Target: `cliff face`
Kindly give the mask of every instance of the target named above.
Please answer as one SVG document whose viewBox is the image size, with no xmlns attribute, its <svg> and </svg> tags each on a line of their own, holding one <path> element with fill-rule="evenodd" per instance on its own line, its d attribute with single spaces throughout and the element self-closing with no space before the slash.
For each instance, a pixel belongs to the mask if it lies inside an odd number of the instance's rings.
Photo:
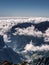
<svg viewBox="0 0 49 65">
<path fill-rule="evenodd" d="M 3 38 L 4 37 L 0 35 L 0 49 L 2 49 L 5 45 Z"/>
<path fill-rule="evenodd" d="M 14 63 L 17 63 L 21 62 L 21 58 L 19 54 L 14 52 L 11 48 L 5 48 L 1 50 L 0 51 L 0 62 L 2 62 L 6 60 Z"/>
<path fill-rule="evenodd" d="M 14 63 L 18 63 L 21 62 L 21 56 L 17 53 L 13 51 L 14 50 L 9 47 L 4 47 L 5 45 L 3 38 L 3 36 L 0 36 L 0 62 L 2 62 L 6 60 Z"/>
<path fill-rule="evenodd" d="M 34 65 L 49 65 L 49 57 L 42 57 L 40 58 L 39 58 L 33 61 L 34 63 Z"/>
</svg>

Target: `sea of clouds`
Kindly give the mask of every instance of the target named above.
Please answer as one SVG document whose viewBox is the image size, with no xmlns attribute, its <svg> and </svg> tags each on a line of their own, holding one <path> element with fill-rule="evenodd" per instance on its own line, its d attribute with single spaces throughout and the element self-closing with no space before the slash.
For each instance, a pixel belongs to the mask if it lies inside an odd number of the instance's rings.
<svg viewBox="0 0 49 65">
<path fill-rule="evenodd" d="M 13 18 L 11 17 L 12 18 L 8 17 L 3 18 L 5 17 L 0 17 L 0 35 L 4 35 L 3 36 L 5 43 L 7 43 L 11 42 L 11 38 L 9 34 L 9 37 L 7 33 L 12 30 L 11 29 L 11 28 L 16 25 L 20 23 L 22 24 L 23 23 L 27 23 L 25 22 L 29 23 L 33 23 L 37 24 L 42 22 L 47 21 L 49 22 L 49 18 L 43 17 L 23 17 L 25 18 L 19 17 L 14 17 Z M 45 42 L 49 42 L 49 27 L 45 32 L 44 34 L 42 31 L 40 31 L 35 29 L 35 26 L 32 25 L 26 28 L 21 28 L 19 27 L 15 28 L 15 32 L 12 33 L 13 36 L 20 35 L 21 36 L 22 35 L 27 36 L 31 36 L 40 38 L 43 37 L 44 38 L 44 42 L 47 43 Z M 26 44 L 23 49 L 25 49 L 21 52 L 34 51 L 44 51 L 45 49 L 45 51 L 49 50 L 49 44 L 43 44 L 41 46 L 37 46 L 33 45 L 32 39 L 29 43 L 26 43 Z M 15 51 L 16 49 L 16 45 L 17 47 L 16 43 L 13 48 Z"/>
</svg>

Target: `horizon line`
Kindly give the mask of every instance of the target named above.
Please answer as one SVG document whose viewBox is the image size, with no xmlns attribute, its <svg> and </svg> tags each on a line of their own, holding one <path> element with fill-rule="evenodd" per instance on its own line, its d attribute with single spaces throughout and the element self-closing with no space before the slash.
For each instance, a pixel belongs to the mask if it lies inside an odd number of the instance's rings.
<svg viewBox="0 0 49 65">
<path fill-rule="evenodd" d="M 0 16 L 0 18 L 30 18 L 28 17 L 33 18 L 49 18 L 49 17 L 45 16 Z"/>
</svg>

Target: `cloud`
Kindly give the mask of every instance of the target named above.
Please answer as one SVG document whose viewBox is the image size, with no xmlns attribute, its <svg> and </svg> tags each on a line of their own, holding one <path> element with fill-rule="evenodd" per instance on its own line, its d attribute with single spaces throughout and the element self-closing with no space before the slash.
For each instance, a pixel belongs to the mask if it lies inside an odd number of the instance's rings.
<svg viewBox="0 0 49 65">
<path fill-rule="evenodd" d="M 36 31 L 33 25 L 31 27 L 23 28 L 24 29 L 20 28 L 16 28 L 15 30 L 16 30 L 15 34 L 14 32 L 13 35 L 18 35 L 16 34 L 21 35 L 27 35 L 40 37 L 42 36 L 42 32 L 37 30 Z"/>
<path fill-rule="evenodd" d="M 3 36 L 5 44 L 7 42 L 11 42 L 11 40 L 8 40 L 11 38 L 6 35 L 8 34 L 4 34 Z"/>
<path fill-rule="evenodd" d="M 33 51 L 45 51 L 43 50 L 48 51 L 49 51 L 49 45 L 47 45 L 35 46 L 32 44 L 32 40 L 29 44 L 26 44 L 25 48 L 24 46 L 24 51 L 22 52 Z"/>
<path fill-rule="evenodd" d="M 9 40 L 7 32 L 9 32 L 13 26 L 17 25 L 19 23 L 23 23 L 27 22 L 28 24 L 28 22 L 33 23 L 38 23 L 48 20 L 49 22 L 49 18 L 44 17 L 40 17 L 39 18 L 37 17 L 36 17 L 32 18 L 34 17 L 21 18 L 22 17 L 18 18 L 19 17 L 15 18 L 3 18 L 1 19 L 0 17 L 0 35 L 3 35 L 5 43 L 6 42 L 11 42 L 11 40 Z M 46 32 L 44 34 L 40 31 L 39 30 L 35 30 L 35 28 L 32 24 L 32 26 L 25 28 L 21 29 L 23 28 L 16 28 L 16 32 L 13 33 L 13 35 L 18 35 L 16 34 L 21 35 L 25 35 L 34 36 L 37 37 L 35 36 L 39 37 L 42 37 L 43 35 L 44 39 L 45 42 L 49 41 L 49 31 L 47 29 Z M 35 47 L 34 45 L 33 47 Z M 30 44 L 30 46 L 31 46 L 31 45 Z M 14 47 L 14 49 L 15 49 L 15 48 Z"/>
<path fill-rule="evenodd" d="M 49 28 L 48 28 L 43 35 L 44 39 L 45 42 L 49 42 Z"/>
<path fill-rule="evenodd" d="M 34 23 L 40 23 L 45 21 L 49 21 L 49 18 L 43 17 L 35 17 L 37 18 L 32 18 L 34 19 Z"/>
<path fill-rule="evenodd" d="M 0 18 L 0 33 L 2 31 L 2 34 L 8 31 L 12 28 L 12 26 L 17 25 L 18 23 L 25 23 L 25 22 L 30 22 L 30 23 L 39 23 L 48 20 L 49 21 L 49 18 L 46 18 L 46 17 L 12 17 L 10 18 L 10 17 L 2 17 Z M 1 34 L 1 33 L 0 34 Z"/>
</svg>

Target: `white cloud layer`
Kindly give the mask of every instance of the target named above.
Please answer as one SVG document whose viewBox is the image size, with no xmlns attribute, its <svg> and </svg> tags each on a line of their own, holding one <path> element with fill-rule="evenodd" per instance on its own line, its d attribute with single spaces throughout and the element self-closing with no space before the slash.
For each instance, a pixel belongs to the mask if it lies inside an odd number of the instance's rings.
<svg viewBox="0 0 49 65">
<path fill-rule="evenodd" d="M 32 44 L 32 40 L 29 44 L 26 44 L 25 48 L 24 46 L 24 51 L 22 52 L 33 51 L 45 51 L 43 50 L 48 51 L 49 51 L 49 45 L 45 45 L 39 46 L 35 46 Z"/>
<path fill-rule="evenodd" d="M 41 37 L 42 36 L 42 32 L 37 30 L 35 30 L 34 26 L 30 26 L 32 27 L 23 28 L 23 29 L 20 28 L 16 28 L 16 32 L 14 33 L 12 34 L 14 35 L 18 35 L 16 34 L 23 35 L 28 35 Z"/>
<path fill-rule="evenodd" d="M 6 33 L 13 27 L 11 26 L 17 25 L 19 23 L 29 22 L 34 23 L 39 23 L 45 21 L 49 21 L 49 18 L 43 17 L 10 17 L 12 18 L 8 17 L 0 17 L 0 35 L 3 35 L 5 39 L 6 38 L 8 38 L 4 35 L 8 35 Z M 13 33 L 15 35 L 19 34 L 20 35 L 30 35 L 40 37 L 42 37 L 43 35 L 44 39 L 45 42 L 49 41 L 49 29 L 47 30 L 46 31 L 44 34 L 40 31 L 37 30 L 37 32 L 34 28 L 34 26 L 31 26 L 31 27 L 20 29 L 22 28 L 16 28 L 17 32 Z"/>
<path fill-rule="evenodd" d="M 19 23 L 29 22 L 32 23 L 30 22 L 35 23 L 39 23 L 45 21 L 47 21 L 48 20 L 49 22 L 49 18 L 43 17 L 14 17 L 16 18 L 12 17 L 11 18 L 9 17 L 2 17 L 4 18 L 0 17 L 0 31 L 2 31 L 6 32 L 13 26 L 18 24 Z"/>
<path fill-rule="evenodd" d="M 49 28 L 48 28 L 43 35 L 44 39 L 45 42 L 49 42 Z"/>
</svg>

